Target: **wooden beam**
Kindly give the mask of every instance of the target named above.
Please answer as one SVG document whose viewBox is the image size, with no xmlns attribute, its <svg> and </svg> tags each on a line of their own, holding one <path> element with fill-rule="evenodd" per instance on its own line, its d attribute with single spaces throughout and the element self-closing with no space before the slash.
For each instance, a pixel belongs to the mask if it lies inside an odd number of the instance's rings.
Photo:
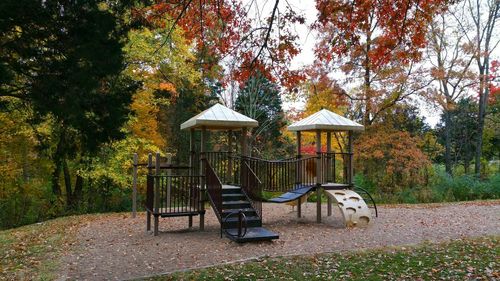
<svg viewBox="0 0 500 281">
<path fill-rule="evenodd" d="M 331 132 L 327 132 L 327 137 L 326 141 L 327 149 L 326 165 L 325 178 L 326 182 L 334 182 L 334 178 L 333 180 L 331 176 L 332 175 L 331 166 L 331 156 L 332 158 L 331 151 L 332 153 L 331 146 L 331 140 L 332 140 L 331 136 Z"/>
<path fill-rule="evenodd" d="M 138 165 L 138 157 L 137 153 L 134 153 L 133 158 L 133 181 L 132 186 L 133 190 L 132 197 L 132 218 L 136 218 L 137 210 L 137 184 L 138 168 L 137 163 Z"/>
<path fill-rule="evenodd" d="M 148 175 L 152 175 L 153 162 L 152 161 L 152 155 L 150 152 L 148 155 L 148 164 L 147 162 Z M 150 231 L 151 227 L 151 216 L 152 214 L 150 210 L 147 210 L 147 218 L 146 227 L 146 231 Z"/>
<path fill-rule="evenodd" d="M 348 173 L 348 183 L 352 188 L 353 182 L 353 131 L 351 130 L 349 131 L 348 132 L 348 150 L 349 154 Z"/>
<path fill-rule="evenodd" d="M 297 150 L 296 155 L 298 159 L 301 159 L 302 157 L 301 153 L 302 147 L 302 141 L 301 132 L 299 131 L 296 132 L 297 144 Z M 302 172 L 302 163 L 299 161 L 297 161 L 296 168 L 296 183 L 302 183 L 302 177 L 303 179 Z M 301 214 L 300 213 L 301 211 L 300 207 L 298 207 L 298 215 L 300 218 Z"/>
<path fill-rule="evenodd" d="M 228 156 L 227 175 L 227 180 L 229 183 L 233 183 L 233 177 L 232 173 L 233 169 L 232 148 L 232 140 L 233 132 L 232 130 L 228 130 L 227 135 L 228 133 Z"/>
<path fill-rule="evenodd" d="M 205 126 L 203 126 L 201 131 L 200 150 L 200 176 L 206 175 L 205 174 L 205 158 L 206 142 L 208 141 L 207 136 L 207 131 Z M 205 208 L 206 192 L 205 179 L 203 176 L 200 181 L 201 182 L 200 187 L 201 194 L 200 197 L 200 217 L 199 226 L 200 230 L 204 230 Z"/>
<path fill-rule="evenodd" d="M 321 174 L 322 170 L 321 155 L 321 131 L 317 129 L 316 134 L 316 151 L 317 155 L 316 170 L 316 183 L 317 207 L 317 223 L 321 223 Z"/>
<path fill-rule="evenodd" d="M 160 180 L 156 177 L 154 182 L 155 186 L 154 191 L 154 236 L 157 236 L 159 233 L 159 222 L 160 198 Z M 158 152 L 156 153 L 155 162 L 155 176 L 159 176 L 160 174 L 160 153 Z"/>
</svg>

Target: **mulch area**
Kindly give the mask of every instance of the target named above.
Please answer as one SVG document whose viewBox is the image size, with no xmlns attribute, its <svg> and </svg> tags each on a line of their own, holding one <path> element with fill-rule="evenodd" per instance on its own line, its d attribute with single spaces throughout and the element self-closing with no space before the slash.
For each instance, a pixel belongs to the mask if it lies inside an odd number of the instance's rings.
<svg viewBox="0 0 500 281">
<path fill-rule="evenodd" d="M 220 238 L 218 222 L 212 210 L 208 209 L 205 220 L 205 231 L 198 231 L 198 220 L 195 216 L 193 229 L 187 229 L 188 217 L 160 219 L 160 235 L 156 237 L 145 231 L 145 214 L 141 212 L 135 220 L 128 214 L 109 215 L 83 225 L 80 229 L 73 250 L 60 259 L 63 266 L 60 279 L 97 280 L 121 280 L 161 274 L 170 272 L 251 259 L 266 256 L 277 256 L 348 251 L 389 246 L 398 246 L 416 244 L 425 241 L 435 242 L 466 237 L 500 234 L 500 201 L 490 201 L 443 204 L 403 205 L 383 206 L 379 208 L 379 217 L 366 228 L 345 228 L 340 212 L 335 207 L 332 217 L 326 216 L 326 204 L 323 204 L 323 223 L 316 224 L 316 204 L 307 202 L 302 208 L 303 218 L 299 219 L 290 206 L 279 204 L 263 204 L 264 226 L 280 234 L 280 239 L 272 242 L 263 242 L 240 244 L 233 242 L 226 238 Z"/>
</svg>

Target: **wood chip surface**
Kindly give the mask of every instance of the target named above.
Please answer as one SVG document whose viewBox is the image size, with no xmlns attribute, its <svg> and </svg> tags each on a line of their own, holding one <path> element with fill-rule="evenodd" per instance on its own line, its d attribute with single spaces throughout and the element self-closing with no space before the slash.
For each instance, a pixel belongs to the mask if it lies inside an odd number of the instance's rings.
<svg viewBox="0 0 500 281">
<path fill-rule="evenodd" d="M 279 233 L 280 239 L 270 242 L 238 244 L 220 236 L 219 224 L 212 210 L 208 208 L 205 219 L 205 231 L 198 231 L 198 217 L 194 217 L 193 229 L 188 229 L 188 217 L 160 218 L 160 234 L 156 237 L 150 232 L 146 232 L 146 218 L 143 212 L 134 219 L 128 214 L 118 214 L 104 217 L 84 225 L 79 231 L 76 244 L 66 256 L 61 257 L 63 270 L 59 279 L 84 280 L 121 280 L 156 275 L 175 271 L 253 259 L 265 256 L 278 256 L 359 250 L 387 246 L 398 246 L 416 244 L 426 241 L 438 242 L 458 238 L 500 234 L 500 201 L 496 201 L 417 205 L 396 205 L 379 207 L 379 216 L 366 228 L 345 228 L 340 212 L 334 206 L 332 216 L 327 217 L 326 204 L 323 204 L 322 223 L 316 224 L 316 204 L 307 202 L 302 209 L 303 217 L 299 219 L 291 207 L 283 204 L 263 204 L 264 227 Z"/>
</svg>

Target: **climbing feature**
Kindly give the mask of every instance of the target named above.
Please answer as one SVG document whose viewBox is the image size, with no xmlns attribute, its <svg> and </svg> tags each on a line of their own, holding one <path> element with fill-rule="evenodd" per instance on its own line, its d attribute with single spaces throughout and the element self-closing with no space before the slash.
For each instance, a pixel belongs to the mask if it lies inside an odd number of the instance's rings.
<svg viewBox="0 0 500 281">
<path fill-rule="evenodd" d="M 335 201 L 341 212 L 344 218 L 347 227 L 362 226 L 366 226 L 370 223 L 371 219 L 371 212 L 369 208 L 361 196 L 355 192 L 346 188 L 341 190 L 326 190 L 325 193 L 331 198 Z"/>
</svg>

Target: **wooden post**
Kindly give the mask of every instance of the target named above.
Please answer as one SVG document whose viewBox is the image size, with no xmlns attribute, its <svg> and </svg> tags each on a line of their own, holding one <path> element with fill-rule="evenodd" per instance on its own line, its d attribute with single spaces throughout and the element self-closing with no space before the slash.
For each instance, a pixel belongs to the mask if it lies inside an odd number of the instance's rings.
<svg viewBox="0 0 500 281">
<path fill-rule="evenodd" d="M 317 223 L 321 223 L 321 179 L 322 166 L 321 159 L 321 131 L 317 129 L 316 134 L 316 151 L 317 155 L 316 170 L 316 181 L 317 209 Z"/>
<path fill-rule="evenodd" d="M 132 203 L 132 218 L 136 218 L 137 210 L 137 184 L 138 164 L 138 157 L 137 153 L 134 153 L 133 158 L 133 184 Z"/>
<path fill-rule="evenodd" d="M 189 165 L 190 167 L 189 172 L 189 176 L 194 176 L 195 154 L 195 143 L 194 145 L 195 137 L 195 132 L 194 128 L 191 128 L 190 131 L 190 150 Z M 189 216 L 188 227 L 191 228 L 193 223 L 193 217 L 191 216 Z M 192 205 L 197 205 L 195 204 L 199 202 L 191 202 Z"/>
<path fill-rule="evenodd" d="M 202 126 L 201 134 L 200 147 L 200 176 L 206 175 L 205 174 L 205 157 L 207 137 L 207 131 L 205 126 Z M 200 181 L 201 183 L 200 188 L 201 192 L 200 213 L 200 217 L 199 226 L 200 230 L 204 230 L 205 207 L 206 193 L 205 179 L 203 176 Z"/>
<path fill-rule="evenodd" d="M 148 167 L 147 165 L 148 172 L 148 176 L 152 175 L 152 170 L 153 166 L 152 161 L 152 155 L 150 152 L 148 155 Z M 146 230 L 149 231 L 150 231 L 151 227 L 151 214 L 152 216 L 151 210 L 148 209 L 147 211 L 147 215 Z"/>
<path fill-rule="evenodd" d="M 195 162 L 194 164 L 195 158 L 195 147 L 194 143 L 195 135 L 195 131 L 192 127 L 190 130 L 190 149 L 189 164 L 190 168 L 189 173 L 190 177 L 194 175 L 194 168 Z"/>
<path fill-rule="evenodd" d="M 300 184 L 301 182 L 302 184 L 302 179 L 301 172 L 302 172 L 300 160 L 302 156 L 301 153 L 301 143 L 302 145 L 301 136 L 301 132 L 299 131 L 296 132 L 297 144 L 297 150 L 296 155 L 299 160 L 297 163 L 296 168 L 296 183 Z M 300 197 L 297 202 L 297 214 L 298 218 L 301 218 L 301 206 Z"/>
<path fill-rule="evenodd" d="M 331 178 L 332 173 L 331 168 L 331 132 L 327 132 L 327 140 L 326 138 L 327 144 L 327 149 L 326 168 L 326 182 L 334 182 L 335 180 Z M 328 195 L 327 197 L 327 216 L 331 216 L 332 214 L 332 200 Z"/>
<path fill-rule="evenodd" d="M 349 154 L 348 173 L 348 183 L 351 188 L 352 188 L 353 184 L 353 131 L 351 130 L 349 131 L 348 132 L 348 148 Z"/>
<path fill-rule="evenodd" d="M 154 199 L 154 236 L 157 236 L 159 232 L 159 228 L 160 198 L 160 180 L 157 178 L 155 178 Z M 158 152 L 156 153 L 155 162 L 155 176 L 159 176 L 160 174 L 160 153 Z"/>
<path fill-rule="evenodd" d="M 233 177 L 232 173 L 233 169 L 232 148 L 232 137 L 233 133 L 232 130 L 229 130 L 228 133 L 228 158 L 227 175 L 227 179 L 228 183 L 233 183 Z"/>
<path fill-rule="evenodd" d="M 172 180 L 171 175 L 172 177 L 172 169 L 167 169 L 167 171 L 166 172 L 168 177 L 166 179 L 167 188 L 166 197 L 167 195 L 166 202 L 166 207 L 164 208 L 170 208 L 171 206 L 171 196 Z M 172 164 L 172 157 L 173 156 L 169 155 L 167 157 L 167 163 L 168 165 Z"/>
<path fill-rule="evenodd" d="M 335 181 L 331 179 L 332 172 L 331 174 L 331 151 L 332 153 L 331 146 L 331 132 L 327 132 L 327 146 L 326 171 L 326 182 L 333 182 Z"/>
</svg>

